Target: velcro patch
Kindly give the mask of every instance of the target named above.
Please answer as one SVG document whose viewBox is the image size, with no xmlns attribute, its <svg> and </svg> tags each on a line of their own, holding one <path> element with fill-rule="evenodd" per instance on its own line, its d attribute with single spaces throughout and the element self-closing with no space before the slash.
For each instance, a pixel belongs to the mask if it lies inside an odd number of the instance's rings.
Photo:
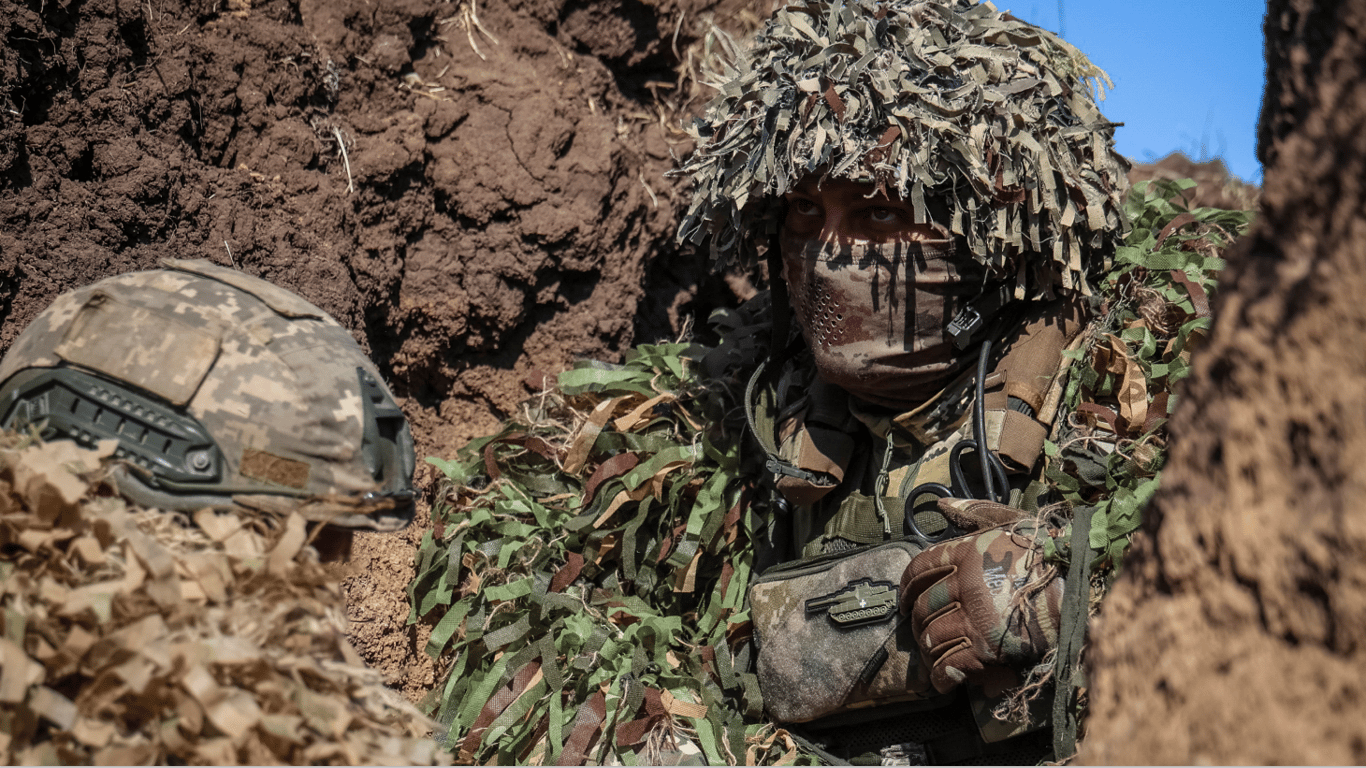
<svg viewBox="0 0 1366 768">
<path fill-rule="evenodd" d="M 305 462 L 278 456 L 265 451 L 248 448 L 243 451 L 239 472 L 246 477 L 297 489 L 304 489 L 307 485 L 310 466 Z"/>
<path fill-rule="evenodd" d="M 221 329 L 210 325 L 194 326 L 173 315 L 125 303 L 101 291 L 96 291 L 79 310 L 55 352 L 65 360 L 150 391 L 178 406 L 188 403 L 212 366 L 219 352 Z"/>
</svg>

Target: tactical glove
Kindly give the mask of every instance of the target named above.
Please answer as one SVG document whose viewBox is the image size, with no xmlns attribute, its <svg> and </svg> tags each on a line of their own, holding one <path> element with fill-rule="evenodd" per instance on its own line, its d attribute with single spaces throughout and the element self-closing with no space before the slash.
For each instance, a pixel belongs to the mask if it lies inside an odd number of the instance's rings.
<svg viewBox="0 0 1366 768">
<path fill-rule="evenodd" d="M 996 502 L 972 499 L 940 498 L 937 503 L 940 512 L 955 525 L 964 531 L 971 532 L 992 528 L 1024 518 L 1028 515 L 1022 510 Z"/>
<path fill-rule="evenodd" d="M 901 611 L 911 615 L 912 626 L 934 687 L 943 694 L 966 680 L 984 686 L 990 696 L 1019 683 L 1018 670 L 1038 663 L 1057 642 L 1064 582 L 1055 567 L 1044 563 L 1039 541 L 1047 532 L 1028 521 L 985 530 L 937 544 L 914 557 L 901 579 Z"/>
</svg>

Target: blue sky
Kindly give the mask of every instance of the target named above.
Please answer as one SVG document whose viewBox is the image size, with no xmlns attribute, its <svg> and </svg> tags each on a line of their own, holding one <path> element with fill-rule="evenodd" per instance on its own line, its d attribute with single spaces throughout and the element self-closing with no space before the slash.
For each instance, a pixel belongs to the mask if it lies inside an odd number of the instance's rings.
<svg viewBox="0 0 1366 768">
<path fill-rule="evenodd" d="M 1062 34 L 1109 74 L 1115 86 L 1100 107 L 1109 119 L 1126 124 L 1116 131 L 1116 147 L 1121 153 L 1138 162 L 1154 161 L 1178 149 L 1197 160 L 1221 157 L 1233 175 L 1260 185 L 1262 172 L 1255 155 L 1256 129 L 1264 81 L 1263 32 L 1264 3 L 1256 0 L 992 0 L 996 6 L 1034 24 Z"/>
</svg>

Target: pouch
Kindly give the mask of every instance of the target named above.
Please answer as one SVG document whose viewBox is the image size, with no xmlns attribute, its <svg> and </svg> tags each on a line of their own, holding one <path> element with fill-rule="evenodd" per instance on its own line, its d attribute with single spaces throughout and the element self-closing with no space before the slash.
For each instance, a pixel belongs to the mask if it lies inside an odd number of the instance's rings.
<svg viewBox="0 0 1366 768">
<path fill-rule="evenodd" d="M 802 723 L 847 711 L 933 697 L 935 692 L 920 661 L 909 617 L 898 610 L 901 573 L 923 547 L 909 539 L 894 541 L 777 565 L 756 578 L 748 592 L 757 650 L 756 671 L 766 710 L 779 722 Z"/>
</svg>

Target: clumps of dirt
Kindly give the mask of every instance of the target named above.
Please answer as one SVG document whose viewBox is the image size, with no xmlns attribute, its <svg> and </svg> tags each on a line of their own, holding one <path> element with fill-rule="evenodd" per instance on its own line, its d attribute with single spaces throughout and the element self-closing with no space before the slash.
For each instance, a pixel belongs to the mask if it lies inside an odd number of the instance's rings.
<svg viewBox="0 0 1366 768">
<path fill-rule="evenodd" d="M 5 764 L 357 764 L 449 762 L 449 757 L 427 737 L 432 723 L 382 683 L 347 642 L 342 593 L 308 544 L 305 522 L 297 514 L 271 525 L 251 516 L 203 510 L 193 520 L 127 505 L 103 484 L 100 466 L 116 445 L 110 440 L 98 451 L 84 450 L 65 440 L 39 446 L 12 433 L 0 434 L 0 748 Z"/>
<path fill-rule="evenodd" d="M 1171 180 L 1192 179 L 1197 185 L 1188 195 L 1187 203 L 1191 207 L 1210 207 L 1231 210 L 1256 210 L 1260 196 L 1260 189 L 1231 175 L 1222 161 L 1218 158 L 1199 162 L 1193 160 L 1184 153 L 1178 151 L 1170 154 L 1151 164 L 1135 164 L 1129 175 L 1130 183 L 1148 180 Z"/>
<path fill-rule="evenodd" d="M 276 0 L 132 4 L 101 0 L 71 6 L 33 1 L 0 10 L 0 148 L 0 276 L 8 286 L 0 348 L 61 290 L 111 274 L 151 266 L 162 256 L 201 257 L 243 269 L 302 293 L 355 331 L 408 403 L 428 449 L 458 442 L 480 428 L 467 422 L 444 428 L 443 402 L 475 403 L 487 424 L 521 399 L 520 376 L 533 367 L 560 368 L 578 354 L 612 358 L 639 335 L 671 336 L 701 272 L 700 256 L 679 253 L 672 243 L 678 185 L 664 177 L 681 136 L 652 96 L 678 86 L 675 55 L 694 39 L 703 0 L 473 3 Z"/>
<path fill-rule="evenodd" d="M 1208 344 L 1193 357 L 1193 371 L 1171 420 L 1172 448 L 1162 487 L 1145 513 L 1144 532 L 1093 628 L 1090 735 L 1080 759 L 1096 764 L 1358 764 L 1366 760 L 1366 528 L 1360 505 L 1366 493 L 1366 391 L 1361 329 L 1366 326 L 1366 190 L 1360 181 L 1366 173 L 1366 72 L 1359 43 L 1366 31 L 1366 4 L 1271 0 L 1266 15 L 1268 82 L 1261 120 L 1259 155 L 1266 165 L 1260 209 L 1252 231 L 1228 255 Z"/>
</svg>

